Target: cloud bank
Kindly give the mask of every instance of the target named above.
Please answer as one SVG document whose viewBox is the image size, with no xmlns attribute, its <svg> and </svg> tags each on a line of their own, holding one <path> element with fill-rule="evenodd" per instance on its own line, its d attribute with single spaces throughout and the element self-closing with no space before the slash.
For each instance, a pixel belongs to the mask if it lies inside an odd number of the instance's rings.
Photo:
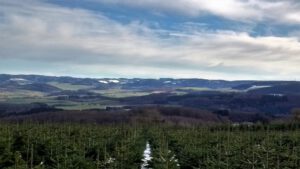
<svg viewBox="0 0 300 169">
<path fill-rule="evenodd" d="M 238 32 L 231 30 L 211 30 L 200 27 L 178 30 L 153 29 L 143 22 L 135 20 L 125 24 L 110 18 L 100 11 L 96 11 L 80 8 L 71 8 L 35 0 L 23 1 L 17 1 L 1 0 L 0 5 L 0 72 L 5 73 L 26 73 L 64 75 L 99 77 L 134 77 L 155 78 L 160 77 L 226 79 L 279 79 L 292 80 L 300 78 L 300 70 L 298 66 L 300 62 L 300 44 L 297 36 L 251 36 L 249 32 Z M 298 14 L 296 10 L 299 4 L 294 1 L 261 1 L 251 0 L 247 1 L 225 0 L 220 3 L 216 1 L 188 0 L 179 0 L 174 3 L 167 1 L 146 0 L 142 1 L 120 0 L 98 2 L 113 5 L 124 5 L 136 8 L 155 9 L 168 12 L 179 11 L 183 14 L 195 17 L 207 13 L 235 20 L 247 20 L 251 22 L 258 20 L 264 20 L 275 21 L 276 16 L 280 16 L 277 21 L 288 24 L 298 24 Z M 271 13 L 264 12 L 281 9 Z"/>
</svg>

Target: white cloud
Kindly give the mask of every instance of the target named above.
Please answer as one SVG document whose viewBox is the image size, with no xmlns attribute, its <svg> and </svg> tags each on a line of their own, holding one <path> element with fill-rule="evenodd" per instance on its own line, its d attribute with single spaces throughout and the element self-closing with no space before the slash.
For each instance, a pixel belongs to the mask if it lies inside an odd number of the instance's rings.
<svg viewBox="0 0 300 169">
<path fill-rule="evenodd" d="M 106 3 L 116 5 L 126 5 L 134 7 L 145 8 L 156 10 L 165 10 L 169 12 L 179 12 L 183 14 L 187 14 L 193 16 L 197 16 L 208 12 L 213 14 L 231 18 L 235 19 L 239 18 L 243 18 L 256 17 L 259 15 L 259 11 L 253 7 L 249 8 L 250 4 L 248 2 L 236 0 L 208 0 L 210 1 L 204 0 L 163 0 L 165 1 L 157 0 L 93 0 L 93 1 L 102 3 Z"/>
<path fill-rule="evenodd" d="M 300 11 L 300 2 L 293 0 L 174 0 L 108 0 L 90 0 L 96 2 L 117 5 L 124 5 L 133 7 L 149 9 L 149 10 L 164 11 L 170 13 L 179 13 L 196 17 L 201 15 L 210 14 L 225 18 L 232 20 L 236 20 L 244 22 L 264 21 L 268 21 L 276 23 L 300 24 L 300 13 L 297 11 Z"/>
<path fill-rule="evenodd" d="M 21 1 L 6 1 L 0 5 L 1 20 L 0 25 L 0 52 L 1 66 L 8 64 L 12 66 L 6 71 L 16 70 L 25 71 L 25 68 L 14 67 L 12 63 L 19 62 L 30 65 L 26 70 L 28 72 L 70 74 L 97 76 L 106 75 L 130 77 L 189 77 L 237 79 L 290 79 L 299 78 L 300 71 L 297 67 L 300 63 L 300 44 L 297 39 L 289 37 L 252 37 L 246 32 L 221 31 L 213 32 L 205 30 L 188 30 L 181 32 L 159 31 L 153 30 L 138 22 L 133 22 L 129 24 L 121 24 L 106 17 L 101 14 L 85 10 L 65 8 L 36 1 L 25 2 Z M 162 32 L 177 36 L 160 37 Z"/>
</svg>

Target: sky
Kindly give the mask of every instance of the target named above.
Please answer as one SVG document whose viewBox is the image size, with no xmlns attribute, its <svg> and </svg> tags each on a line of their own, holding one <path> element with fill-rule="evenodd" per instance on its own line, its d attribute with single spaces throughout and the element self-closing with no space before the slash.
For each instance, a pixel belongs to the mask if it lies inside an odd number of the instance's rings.
<svg viewBox="0 0 300 169">
<path fill-rule="evenodd" d="M 168 77 L 175 78 L 196 78 L 238 80 L 300 80 L 300 0 L 294 0 L 0 0 L 0 73 L 15 74 L 36 74 L 62 76 L 91 77 L 158 78 Z"/>
</svg>

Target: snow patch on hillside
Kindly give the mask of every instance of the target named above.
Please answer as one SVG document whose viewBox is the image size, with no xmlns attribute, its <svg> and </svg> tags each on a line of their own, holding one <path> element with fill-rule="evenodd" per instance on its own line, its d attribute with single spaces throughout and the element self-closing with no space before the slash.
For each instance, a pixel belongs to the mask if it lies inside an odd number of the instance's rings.
<svg viewBox="0 0 300 169">
<path fill-rule="evenodd" d="M 108 84 L 108 82 L 103 80 L 99 80 L 98 82 L 106 84 Z"/>
<path fill-rule="evenodd" d="M 19 81 L 23 82 L 28 81 L 28 80 L 21 78 L 11 78 L 10 81 Z"/>
<path fill-rule="evenodd" d="M 108 81 L 108 82 L 113 83 L 119 83 L 120 81 L 119 80 L 111 79 L 109 80 Z"/>
<path fill-rule="evenodd" d="M 264 88 L 268 88 L 273 86 L 265 85 L 254 85 L 247 89 L 248 90 L 254 90 Z"/>
<path fill-rule="evenodd" d="M 111 79 L 107 80 L 98 80 L 98 82 L 106 84 L 111 83 L 120 83 L 120 81 L 115 79 Z"/>
</svg>

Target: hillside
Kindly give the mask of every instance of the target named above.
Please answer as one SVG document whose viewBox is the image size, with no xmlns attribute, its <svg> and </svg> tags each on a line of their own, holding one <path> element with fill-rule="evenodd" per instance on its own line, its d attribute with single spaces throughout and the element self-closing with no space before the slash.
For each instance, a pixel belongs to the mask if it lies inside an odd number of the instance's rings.
<svg viewBox="0 0 300 169">
<path fill-rule="evenodd" d="M 132 79 L 120 78 L 86 78 L 60 77 L 33 75 L 0 75 L 0 104 L 2 105 L 5 116 L 27 114 L 47 111 L 53 109 L 74 111 L 91 110 L 109 111 L 114 110 L 120 111 L 126 114 L 127 110 L 138 108 L 146 109 L 150 106 L 171 107 L 177 107 L 171 111 L 177 112 L 176 109 L 187 108 L 183 117 L 171 117 L 177 119 L 190 118 L 188 109 L 193 109 L 198 110 L 204 114 L 194 119 L 199 122 L 208 120 L 213 115 L 217 115 L 218 118 L 212 121 L 219 122 L 224 121 L 224 118 L 231 121 L 268 121 L 276 117 L 287 117 L 293 109 L 300 107 L 300 83 L 289 81 L 232 81 L 216 80 L 194 79 L 173 79 L 169 78 L 153 79 L 142 79 L 136 78 Z M 44 107 L 35 110 L 31 110 L 31 106 L 38 103 Z M 205 112 L 209 113 L 204 116 Z"/>
</svg>

